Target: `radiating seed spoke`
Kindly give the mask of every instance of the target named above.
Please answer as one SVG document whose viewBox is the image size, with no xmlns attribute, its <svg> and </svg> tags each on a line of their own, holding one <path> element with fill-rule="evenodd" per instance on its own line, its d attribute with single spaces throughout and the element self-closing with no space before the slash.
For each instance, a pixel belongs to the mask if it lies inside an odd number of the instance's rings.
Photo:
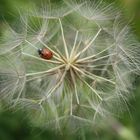
<svg viewBox="0 0 140 140">
<path fill-rule="evenodd" d="M 116 54 L 117 53 L 113 53 L 108 55 L 106 55 L 98 58 L 92 59 L 94 60 L 89 60 L 81 61 L 79 62 L 77 59 L 77 63 L 89 63 L 95 62 L 109 57 L 111 56 L 115 56 Z"/>
<path fill-rule="evenodd" d="M 56 82 L 58 83 L 47 92 L 48 95 L 47 95 L 43 98 L 40 100 L 40 104 L 42 104 L 42 102 L 49 98 L 52 94 L 53 93 L 58 89 L 63 82 L 64 79 L 67 71 L 65 70 L 60 79 L 59 82 Z"/>
<path fill-rule="evenodd" d="M 95 121 L 97 114 L 97 113 L 102 114 L 99 109 L 100 106 L 102 102 L 100 102 L 97 106 L 97 107 L 94 106 L 91 100 L 91 99 L 88 98 L 88 101 L 91 106 L 95 108 L 95 111 L 93 119 Z"/>
<path fill-rule="evenodd" d="M 90 120 L 85 118 L 74 115 L 71 116 L 78 120 L 89 123 L 90 125 L 93 124 L 93 121 Z"/>
<path fill-rule="evenodd" d="M 102 98 L 93 87 L 89 85 L 86 81 L 82 79 L 80 75 L 77 73 L 78 76 L 81 81 L 93 91 L 98 98 L 102 101 L 103 99 Z"/>
<path fill-rule="evenodd" d="M 60 17 L 59 20 L 61 31 L 63 42 L 66 55 L 67 60 L 69 57 L 68 50 L 65 38 L 62 24 Z"/>
<path fill-rule="evenodd" d="M 38 48 L 30 42 L 27 40 L 24 41 L 26 42 L 35 49 L 38 50 Z"/>
<path fill-rule="evenodd" d="M 88 46 L 84 46 L 86 47 L 76 55 L 75 58 L 76 59 L 89 48 L 96 39 L 101 31 L 103 29 L 99 29 L 99 30 L 92 40 L 86 45 Z"/>
<path fill-rule="evenodd" d="M 67 60 L 66 59 L 61 53 L 58 48 L 54 45 L 53 46 L 59 54 L 60 58 L 61 56 L 62 62 L 66 63 Z"/>
<path fill-rule="evenodd" d="M 82 63 L 84 64 L 75 64 L 75 66 L 83 68 L 83 67 L 88 68 L 93 68 L 94 71 L 94 67 L 96 69 L 98 67 L 106 66 L 106 65 L 110 66 L 114 64 L 115 63 L 108 63 L 110 64 L 103 63 L 105 64 L 101 64 L 95 65 L 97 64 L 89 65 L 85 63 L 86 64 Z"/>
<path fill-rule="evenodd" d="M 131 57 L 119 44 L 119 47 L 124 53 L 133 63 L 140 71 L 140 66 L 138 66 L 138 65 Z"/>
<path fill-rule="evenodd" d="M 43 78 L 47 76 L 54 75 L 57 73 L 57 69 L 56 71 L 44 74 L 42 74 L 38 76 L 33 76 L 32 74 L 33 77 L 28 78 L 30 77 L 27 77 L 26 82 L 27 82 L 38 79 Z"/>
<path fill-rule="evenodd" d="M 76 49 L 76 45 L 79 32 L 80 31 L 76 31 L 75 40 L 74 39 L 74 44 L 71 51 L 70 58 L 71 60 L 73 57 L 73 53 L 74 53 Z"/>
<path fill-rule="evenodd" d="M 13 83 L 9 84 L 5 87 L 6 88 L 1 89 L 0 94 L 1 94 L 7 90 L 9 89 L 7 88 L 13 87 Z"/>
<path fill-rule="evenodd" d="M 42 61 L 55 64 L 61 64 L 61 62 L 57 61 L 49 60 L 43 59 L 39 57 L 37 57 L 33 55 L 26 53 L 22 52 L 23 55 L 31 57 L 36 59 Z"/>
<path fill-rule="evenodd" d="M 97 79 L 105 81 L 113 84 L 114 86 L 115 84 L 115 82 L 109 79 L 99 76 L 96 75 L 85 70 L 83 70 L 83 71 L 85 75 L 86 76 L 94 80 Z"/>
<path fill-rule="evenodd" d="M 15 106 L 16 104 L 17 103 L 19 99 L 22 94 L 23 88 L 24 90 L 24 85 L 26 81 L 24 81 L 22 86 L 19 92 L 18 91 L 18 95 L 14 103 Z"/>
<path fill-rule="evenodd" d="M 46 71 L 37 72 L 33 73 L 27 73 L 26 76 L 30 76 L 42 74 L 46 74 L 49 73 L 54 72 L 59 69 L 65 66 L 65 64 L 61 64 L 63 65 L 60 65 L 56 67 L 50 69 Z"/>
<path fill-rule="evenodd" d="M 112 44 L 112 45 L 106 48 L 100 52 L 96 54 L 90 56 L 77 60 L 77 62 L 81 62 L 89 60 L 94 58 L 108 50 L 113 47 L 115 43 Z"/>
<path fill-rule="evenodd" d="M 70 74 L 71 73 L 72 80 L 74 87 L 76 97 L 77 103 L 78 105 L 79 103 L 79 99 L 77 89 L 77 85 L 76 87 L 77 83 L 76 85 L 76 80 L 73 72 L 71 68 L 70 70 Z"/>
<path fill-rule="evenodd" d="M 72 66 L 73 68 L 82 74 L 91 79 L 94 80 L 98 79 L 101 80 L 112 83 L 114 86 L 115 84 L 115 82 L 106 78 L 99 76 L 96 75 L 85 70 L 82 70 L 76 67 L 77 66 Z"/>
</svg>

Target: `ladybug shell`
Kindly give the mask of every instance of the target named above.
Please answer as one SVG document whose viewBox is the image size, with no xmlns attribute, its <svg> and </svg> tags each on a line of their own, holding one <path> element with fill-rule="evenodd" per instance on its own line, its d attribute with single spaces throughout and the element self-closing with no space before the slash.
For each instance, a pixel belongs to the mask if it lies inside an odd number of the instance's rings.
<svg viewBox="0 0 140 140">
<path fill-rule="evenodd" d="M 46 48 L 42 48 L 44 49 L 39 49 L 38 52 L 41 58 L 49 60 L 50 59 L 53 57 L 53 53 L 48 49 Z"/>
</svg>

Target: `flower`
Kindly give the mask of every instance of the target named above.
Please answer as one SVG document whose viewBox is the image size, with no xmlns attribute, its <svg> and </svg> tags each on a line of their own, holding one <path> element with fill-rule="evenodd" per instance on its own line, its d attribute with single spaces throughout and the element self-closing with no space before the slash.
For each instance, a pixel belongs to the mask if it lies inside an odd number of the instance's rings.
<svg viewBox="0 0 140 140">
<path fill-rule="evenodd" d="M 74 130 L 84 125 L 92 125 L 98 123 L 107 118 L 122 110 L 122 107 L 127 106 L 127 102 L 132 93 L 134 77 L 134 74 L 138 74 L 140 69 L 139 52 L 139 43 L 129 27 L 125 22 L 122 22 L 122 16 L 120 12 L 114 8 L 113 4 L 107 5 L 102 0 L 97 2 L 81 1 L 80 2 L 72 0 L 73 1 L 64 1 L 58 6 L 51 4 L 38 10 L 37 6 L 35 11 L 31 11 L 27 14 L 21 16 L 20 27 L 15 31 L 10 27 L 5 31 L 2 44 L 1 42 L 0 69 L 0 96 L 13 107 L 17 107 L 26 110 L 28 114 L 31 114 L 31 119 L 37 121 L 34 123 L 48 127 L 50 126 L 59 129 L 67 127 Z M 47 48 L 54 56 L 48 60 L 43 58 L 38 54 L 38 50 Z"/>
</svg>

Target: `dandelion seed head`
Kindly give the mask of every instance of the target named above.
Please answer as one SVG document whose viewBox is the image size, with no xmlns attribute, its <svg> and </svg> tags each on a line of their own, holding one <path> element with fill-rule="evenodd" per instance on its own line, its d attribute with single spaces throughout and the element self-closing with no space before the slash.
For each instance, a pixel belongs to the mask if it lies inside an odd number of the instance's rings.
<svg viewBox="0 0 140 140">
<path fill-rule="evenodd" d="M 140 65 L 139 48 L 140 44 L 131 31 L 129 25 L 124 24 L 121 20 L 120 12 L 114 8 L 113 4 L 106 5 L 103 0 L 97 1 L 79 1 L 73 0 L 68 1 L 64 0 L 59 6 L 55 6 L 50 3 L 40 9 L 35 8 L 35 11 L 22 15 L 20 19 L 22 24 L 22 28 L 23 32 L 17 32 L 10 27 L 7 34 L 3 38 L 0 56 L 0 94 L 4 100 L 11 101 L 8 103 L 16 108 L 25 110 L 35 124 L 48 128 L 58 129 L 60 130 L 66 128 L 74 131 L 83 126 L 95 126 L 104 120 L 121 112 L 122 106 L 128 107 L 127 102 L 132 93 L 134 77 L 135 74 L 139 74 Z M 43 48 L 45 48 L 51 51 L 54 55 L 49 60 L 41 58 L 37 51 Z"/>
</svg>

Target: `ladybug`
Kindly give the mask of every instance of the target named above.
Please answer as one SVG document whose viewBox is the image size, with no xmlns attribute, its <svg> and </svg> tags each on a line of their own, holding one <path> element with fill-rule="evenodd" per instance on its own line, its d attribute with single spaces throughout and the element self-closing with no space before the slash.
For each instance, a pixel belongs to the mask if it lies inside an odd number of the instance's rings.
<svg viewBox="0 0 140 140">
<path fill-rule="evenodd" d="M 48 49 L 46 48 L 41 48 L 43 49 L 39 49 L 38 52 L 41 58 L 49 60 L 50 59 L 53 57 L 53 53 Z"/>
</svg>

